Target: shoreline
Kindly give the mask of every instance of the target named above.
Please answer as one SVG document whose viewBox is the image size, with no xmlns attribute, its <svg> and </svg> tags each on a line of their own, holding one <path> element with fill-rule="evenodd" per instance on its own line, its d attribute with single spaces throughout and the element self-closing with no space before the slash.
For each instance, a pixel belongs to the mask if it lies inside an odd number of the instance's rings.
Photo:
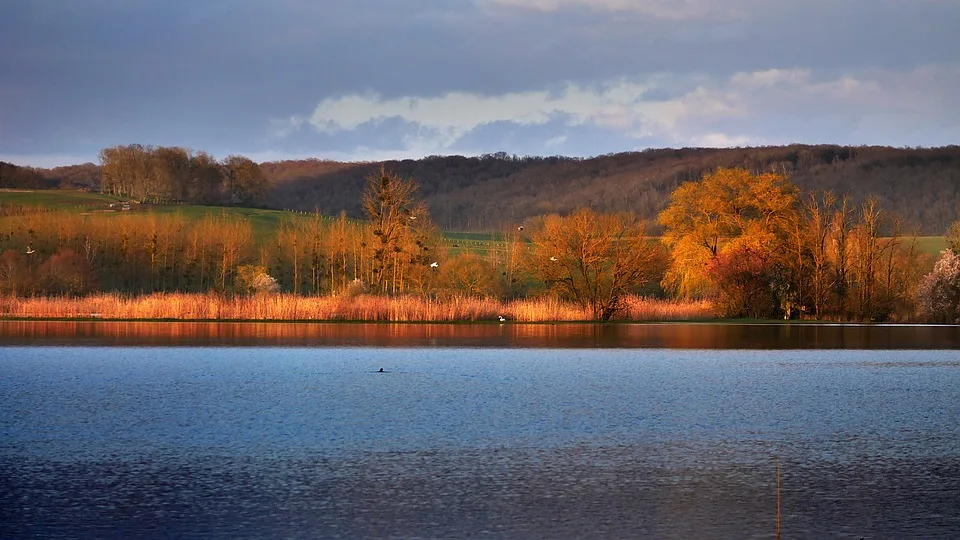
<svg viewBox="0 0 960 540">
<path fill-rule="evenodd" d="M 620 319 L 607 321 L 583 320 L 504 321 L 490 320 L 413 320 L 313 319 L 208 319 L 186 318 L 117 318 L 95 317 L 16 317 L 0 316 L 0 323 L 9 322 L 24 322 L 151 323 L 231 324 L 300 324 L 351 325 L 407 325 L 411 326 L 424 325 L 457 326 L 556 326 L 560 325 L 601 326 L 656 325 L 658 326 L 687 325 L 715 326 L 719 325 L 742 326 L 779 326 L 786 327 L 797 326 L 812 327 L 816 326 L 829 327 L 952 327 L 960 328 L 960 324 L 931 323 L 923 322 L 873 322 L 800 319 L 789 320 L 769 319 L 730 319 L 716 318 L 706 319 L 636 320 Z"/>
</svg>

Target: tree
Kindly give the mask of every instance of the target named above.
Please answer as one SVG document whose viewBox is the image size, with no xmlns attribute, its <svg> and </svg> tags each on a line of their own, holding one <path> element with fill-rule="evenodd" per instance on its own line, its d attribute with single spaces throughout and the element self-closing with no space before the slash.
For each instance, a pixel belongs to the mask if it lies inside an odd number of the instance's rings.
<svg viewBox="0 0 960 540">
<path fill-rule="evenodd" d="M 398 275 L 402 278 L 402 265 L 410 259 L 411 253 L 404 251 L 410 249 L 404 245 L 424 232 L 431 230 L 428 211 L 425 204 L 418 200 L 418 187 L 415 180 L 397 176 L 387 172 L 382 166 L 379 172 L 369 175 L 362 199 L 363 210 L 372 223 L 373 233 L 376 239 L 373 249 L 373 287 L 380 293 L 397 292 Z M 416 254 L 422 263 L 424 257 L 423 253 Z M 430 248 L 421 242 L 420 247 Z"/>
<path fill-rule="evenodd" d="M 239 262 L 245 258 L 252 242 L 252 227 L 249 221 L 224 217 L 218 221 L 217 247 L 218 251 L 219 290 L 225 291 L 227 287 L 227 277 L 237 266 Z"/>
<path fill-rule="evenodd" d="M 827 298 L 830 287 L 830 264 L 828 258 L 830 242 L 830 209 L 834 206 L 836 199 L 832 193 L 828 191 L 822 193 L 819 198 L 813 194 L 809 194 L 803 204 L 804 213 L 803 218 L 806 243 L 811 263 L 809 296 L 813 306 L 813 314 L 818 317 L 827 310 Z"/>
<path fill-rule="evenodd" d="M 743 168 L 717 170 L 704 176 L 700 182 L 685 182 L 672 193 L 670 205 L 659 215 L 659 221 L 666 229 L 662 239 L 671 249 L 671 261 L 663 285 L 686 297 L 701 297 L 710 295 L 714 286 L 708 271 L 711 260 L 726 251 L 734 251 L 745 248 L 772 253 L 785 252 L 782 248 L 797 218 L 796 206 L 797 189 L 781 175 L 771 173 L 753 174 Z"/>
<path fill-rule="evenodd" d="M 0 256 L 0 294 L 6 294 L 21 295 L 26 294 L 32 290 L 33 286 L 33 278 L 29 263 L 21 252 L 9 249 L 3 252 Z"/>
<path fill-rule="evenodd" d="M 188 184 L 188 198 L 193 202 L 208 205 L 214 205 L 221 201 L 222 173 L 220 165 L 211 155 L 204 152 L 198 152 L 190 158 L 190 180 Z"/>
<path fill-rule="evenodd" d="M 261 204 L 266 200 L 267 180 L 259 165 L 248 158 L 236 155 L 231 155 L 223 162 L 224 180 L 226 184 L 226 196 L 228 204 L 236 204 L 246 206 L 252 206 Z"/>
<path fill-rule="evenodd" d="M 948 245 L 947 247 L 955 253 L 960 253 L 960 221 L 955 221 L 950 226 L 945 233 L 945 238 Z"/>
<path fill-rule="evenodd" d="M 237 268 L 237 273 L 235 285 L 238 290 L 248 294 L 273 294 L 279 292 L 279 286 L 275 278 L 269 275 L 265 266 L 255 265 L 242 265 Z"/>
<path fill-rule="evenodd" d="M 86 293 L 94 288 L 95 277 L 85 258 L 70 248 L 65 248 L 59 250 L 47 260 L 40 264 L 37 273 L 37 280 L 41 293 L 48 295 L 78 295 Z"/>
<path fill-rule="evenodd" d="M 152 152 L 154 163 L 154 173 L 158 178 L 156 184 L 158 188 L 157 198 L 160 202 L 175 201 L 181 201 L 187 199 L 188 193 L 188 187 L 191 175 L 189 152 L 185 149 L 177 147 L 157 147 Z"/>
<path fill-rule="evenodd" d="M 496 296 L 498 292 L 498 282 L 496 269 L 486 259 L 474 253 L 466 252 L 449 259 L 439 270 L 440 289 L 448 296 L 465 295 L 480 297 L 487 297 Z"/>
<path fill-rule="evenodd" d="M 924 319 L 939 323 L 955 324 L 960 322 L 960 255 L 950 249 L 941 251 L 941 258 L 935 263 L 933 271 L 926 275 L 922 280 L 917 292 L 917 301 L 919 314 Z"/>
<path fill-rule="evenodd" d="M 661 255 L 659 246 L 645 237 L 645 227 L 634 216 L 623 214 L 599 215 L 589 209 L 581 209 L 565 217 L 550 215 L 545 218 L 543 228 L 532 235 L 533 242 L 531 271 L 563 298 L 574 301 L 589 309 L 595 320 L 610 320 L 623 306 L 624 297 L 645 284 L 653 277 L 656 261 Z"/>
<path fill-rule="evenodd" d="M 716 284 L 716 309 L 724 317 L 737 317 L 766 318 L 777 315 L 782 303 L 777 285 L 777 279 L 780 274 L 773 264 L 769 253 L 746 247 L 724 252 L 713 259 L 710 264 L 709 274 Z"/>
</svg>

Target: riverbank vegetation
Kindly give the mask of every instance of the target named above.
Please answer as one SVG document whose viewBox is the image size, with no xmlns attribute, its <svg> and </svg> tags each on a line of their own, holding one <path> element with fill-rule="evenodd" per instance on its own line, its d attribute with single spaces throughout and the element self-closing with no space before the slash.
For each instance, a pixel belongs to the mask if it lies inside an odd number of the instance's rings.
<svg viewBox="0 0 960 540">
<path fill-rule="evenodd" d="M 859 204 L 831 191 L 803 192 L 782 173 L 720 167 L 678 187 L 654 224 L 628 212 L 602 213 L 589 208 L 527 220 L 490 241 L 450 240 L 433 222 L 415 181 L 381 168 L 368 176 L 361 203 L 366 219 L 249 209 L 190 211 L 163 203 L 207 192 L 207 202 L 247 204 L 263 181 L 251 161 L 235 157 L 218 163 L 202 153 L 155 157 L 167 149 L 119 147 L 102 152 L 103 191 L 118 199 L 116 211 L 67 212 L 19 204 L 0 207 L 0 294 L 6 295 L 0 314 L 13 317 L 81 317 L 191 319 L 452 321 L 457 320 L 691 320 L 711 317 L 790 318 L 872 321 L 945 320 L 943 301 L 929 298 L 952 288 L 927 285 L 933 261 L 908 223 L 871 196 Z M 152 210 L 126 211 L 133 197 L 154 202 Z M 196 183 L 204 166 L 219 170 L 201 190 Z M 184 168 L 166 167 L 175 156 Z M 662 236 L 648 235 L 650 229 L 662 230 Z M 250 212 L 272 212 L 266 219 Z"/>
<path fill-rule="evenodd" d="M 569 302 L 547 297 L 543 298 L 506 300 L 465 296 L 434 298 L 419 296 L 393 297 L 367 294 L 357 295 L 304 296 L 286 293 L 271 295 L 230 296 L 219 294 L 158 293 L 134 296 L 102 293 L 78 297 L 22 297 L 12 296 L 0 297 L 0 314 L 9 318 L 130 319 L 170 320 L 361 321 L 424 322 L 499 321 L 501 317 L 507 322 L 593 321 L 590 310 Z M 631 296 L 624 299 L 624 309 L 620 316 L 622 320 L 645 321 L 695 321 L 713 319 L 713 305 L 708 301 L 687 302 Z"/>
</svg>

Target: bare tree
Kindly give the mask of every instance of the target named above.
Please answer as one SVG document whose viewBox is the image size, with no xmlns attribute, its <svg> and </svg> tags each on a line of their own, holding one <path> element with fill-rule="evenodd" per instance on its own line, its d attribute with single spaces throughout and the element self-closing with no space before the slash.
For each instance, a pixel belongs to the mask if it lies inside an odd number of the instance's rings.
<svg viewBox="0 0 960 540">
<path fill-rule="evenodd" d="M 554 215 L 545 217 L 543 228 L 533 234 L 532 272 L 563 298 L 574 301 L 589 309 L 596 320 L 609 320 L 621 309 L 625 296 L 654 278 L 655 269 L 661 266 L 655 263 L 663 256 L 659 243 L 645 237 L 645 227 L 634 216 L 623 214 L 599 215 L 588 209 L 581 209 L 565 217 Z"/>
<path fill-rule="evenodd" d="M 429 217 L 426 206 L 423 202 L 418 200 L 418 187 L 415 180 L 401 177 L 388 173 L 383 167 L 377 172 L 367 177 L 367 184 L 362 197 L 362 205 L 364 212 L 372 223 L 375 238 L 372 259 L 373 281 L 372 285 L 379 293 L 396 292 L 397 274 L 402 275 L 400 265 L 410 260 L 409 253 L 404 256 L 406 240 L 429 227 Z"/>
</svg>

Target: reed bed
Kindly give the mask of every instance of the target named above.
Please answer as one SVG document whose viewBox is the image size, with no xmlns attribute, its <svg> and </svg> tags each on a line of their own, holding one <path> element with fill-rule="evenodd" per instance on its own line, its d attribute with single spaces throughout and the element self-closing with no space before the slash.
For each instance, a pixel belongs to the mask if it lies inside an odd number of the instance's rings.
<svg viewBox="0 0 960 540">
<path fill-rule="evenodd" d="M 0 316 L 11 318 L 44 318 L 73 319 L 77 318 L 203 320 L 238 320 L 289 321 L 302 320 L 420 322 L 494 321 L 501 317 L 517 322 L 579 321 L 591 320 L 589 311 L 577 305 L 550 298 L 527 299 L 506 301 L 486 298 L 458 297 L 435 299 L 415 296 L 387 297 L 371 295 L 338 295 L 317 297 L 286 294 L 246 296 L 229 296 L 210 294 L 157 293 L 139 296 L 104 294 L 76 298 L 56 297 L 0 297 Z M 626 302 L 627 308 L 618 320 L 645 321 L 693 320 L 713 317 L 712 306 L 706 302 L 684 302 L 631 297 Z"/>
<path fill-rule="evenodd" d="M 672 300 L 656 299 L 634 296 L 626 298 L 626 306 L 620 318 L 635 321 L 676 321 L 703 320 L 716 318 L 716 313 L 712 302 L 705 300 Z"/>
</svg>

